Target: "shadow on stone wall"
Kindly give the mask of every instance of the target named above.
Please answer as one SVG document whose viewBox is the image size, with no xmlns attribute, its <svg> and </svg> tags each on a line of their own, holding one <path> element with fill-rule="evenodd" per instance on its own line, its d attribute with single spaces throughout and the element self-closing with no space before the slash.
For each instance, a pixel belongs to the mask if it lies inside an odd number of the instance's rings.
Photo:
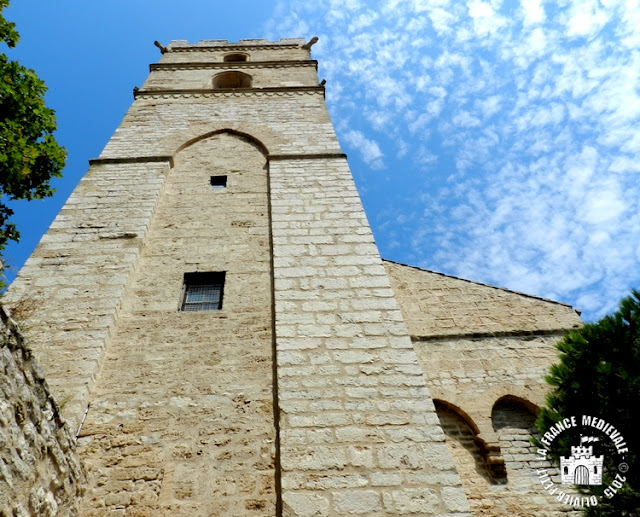
<svg viewBox="0 0 640 517">
<path fill-rule="evenodd" d="M 0 346 L 0 441 L 0 516 L 35 515 L 44 517 L 76 515 L 76 500 L 82 492 L 85 479 L 84 469 L 75 451 L 75 438 L 61 418 L 58 406 L 51 396 L 42 371 L 35 362 L 18 326 L 4 307 L 0 305 L 0 330 L 2 334 Z"/>
</svg>

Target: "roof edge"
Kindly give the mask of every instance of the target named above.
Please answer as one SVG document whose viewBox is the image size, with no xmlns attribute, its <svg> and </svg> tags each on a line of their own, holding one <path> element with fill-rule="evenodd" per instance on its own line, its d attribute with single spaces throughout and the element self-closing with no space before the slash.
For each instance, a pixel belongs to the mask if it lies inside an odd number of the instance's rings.
<svg viewBox="0 0 640 517">
<path fill-rule="evenodd" d="M 420 271 L 422 271 L 462 281 L 481 286 L 490 288 L 534 299 L 567 307 L 575 311 L 580 316 L 581 311 L 566 303 L 538 296 L 525 293 L 502 287 L 498 287 L 496 286 L 451 275 L 415 266 L 414 266 L 391 260 L 382 258 L 382 261 L 385 262 L 406 267 Z"/>
<path fill-rule="evenodd" d="M 173 51 L 180 50 L 196 50 L 217 49 L 243 47 L 274 47 L 291 46 L 298 47 L 305 44 L 304 38 L 283 38 L 278 41 L 272 41 L 262 38 L 256 38 L 254 39 L 243 39 L 237 42 L 230 42 L 227 40 L 201 40 L 196 43 L 190 43 L 186 40 L 172 40 L 169 44 L 167 48 Z"/>
</svg>

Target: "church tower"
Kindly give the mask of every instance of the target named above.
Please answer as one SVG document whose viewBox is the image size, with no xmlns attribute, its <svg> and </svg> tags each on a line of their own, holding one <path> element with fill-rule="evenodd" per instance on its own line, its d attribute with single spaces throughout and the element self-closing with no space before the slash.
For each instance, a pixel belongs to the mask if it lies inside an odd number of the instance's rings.
<svg viewBox="0 0 640 517">
<path fill-rule="evenodd" d="M 266 40 L 171 42 L 134 96 L 134 102 L 99 158 L 91 161 L 90 167 L 10 289 L 9 300 L 30 299 L 38 306 L 30 333 L 33 350 L 72 430 L 77 431 L 79 451 L 87 468 L 89 483 L 81 508 L 81 515 L 280 515 L 291 516 L 368 515 L 468 515 L 469 509 L 415 353 L 326 108 L 309 45 L 297 38 L 272 42 Z"/>
</svg>

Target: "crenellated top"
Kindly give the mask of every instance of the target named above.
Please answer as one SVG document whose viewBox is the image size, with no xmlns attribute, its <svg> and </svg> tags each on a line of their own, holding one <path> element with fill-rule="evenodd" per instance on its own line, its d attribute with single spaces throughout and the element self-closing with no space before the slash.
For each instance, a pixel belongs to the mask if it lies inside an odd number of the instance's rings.
<svg viewBox="0 0 640 517">
<path fill-rule="evenodd" d="M 247 39 L 236 42 L 229 42 L 225 40 L 203 40 L 195 44 L 191 44 L 184 40 L 171 41 L 163 53 L 162 63 L 191 62 L 195 61 L 204 62 L 226 62 L 233 61 L 234 56 L 247 58 L 239 61 L 275 61 L 308 60 L 310 55 L 310 45 L 301 38 L 288 38 L 275 42 L 264 39 Z"/>
<path fill-rule="evenodd" d="M 310 59 L 310 48 L 318 40 L 314 37 L 308 42 L 300 38 L 289 38 L 274 42 L 263 39 L 253 39 L 232 43 L 225 40 L 204 40 L 194 44 L 183 41 L 173 41 L 166 47 L 156 42 L 162 53 L 160 61 L 150 66 L 151 73 L 139 92 L 142 94 L 166 90 L 197 91 L 248 89 L 318 88 L 317 61 Z"/>
<path fill-rule="evenodd" d="M 300 38 L 284 38 L 276 42 L 261 38 L 255 39 L 243 39 L 238 42 L 229 42 L 226 40 L 201 40 L 197 43 L 190 43 L 185 40 L 172 40 L 169 45 L 169 49 L 177 51 L 188 50 L 217 49 L 223 47 L 280 47 L 287 46 L 300 47 L 306 43 L 304 39 Z"/>
</svg>

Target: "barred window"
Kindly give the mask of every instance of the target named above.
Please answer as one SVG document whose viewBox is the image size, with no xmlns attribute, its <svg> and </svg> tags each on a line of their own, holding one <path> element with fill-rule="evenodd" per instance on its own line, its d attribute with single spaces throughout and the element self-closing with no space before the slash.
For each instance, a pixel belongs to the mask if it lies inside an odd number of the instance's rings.
<svg viewBox="0 0 640 517">
<path fill-rule="evenodd" d="M 200 273 L 185 273 L 184 278 L 183 299 L 181 305 L 181 311 L 186 311 L 190 312 L 197 311 L 218 310 L 222 309 L 223 292 L 225 276 L 225 272 L 204 272 Z"/>
</svg>

